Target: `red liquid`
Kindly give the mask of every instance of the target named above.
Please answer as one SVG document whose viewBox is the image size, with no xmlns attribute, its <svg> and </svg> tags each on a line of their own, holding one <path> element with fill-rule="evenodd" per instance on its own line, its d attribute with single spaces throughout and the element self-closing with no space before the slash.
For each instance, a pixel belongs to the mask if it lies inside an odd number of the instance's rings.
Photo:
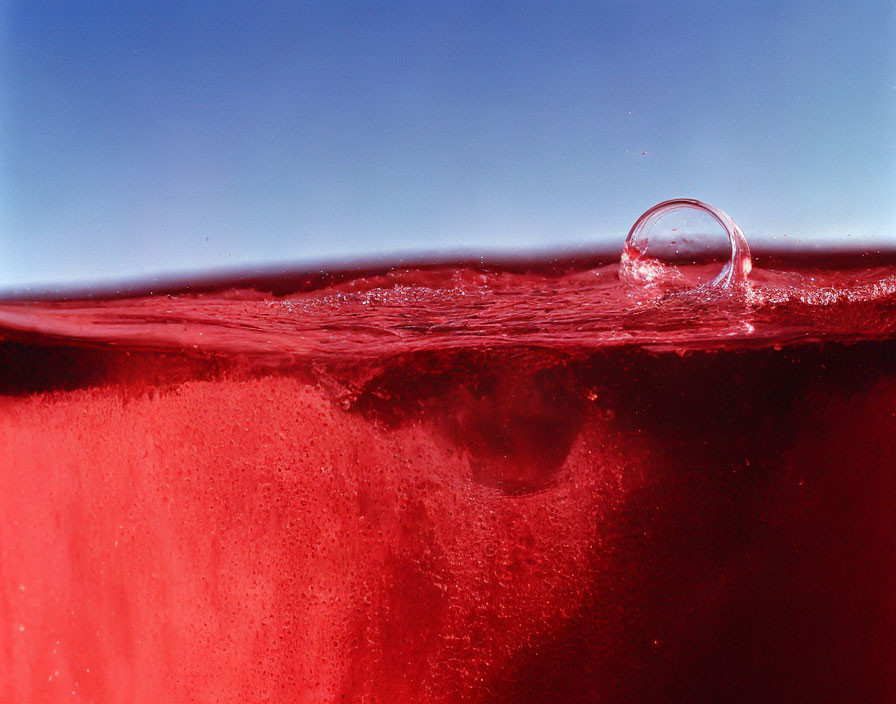
<svg viewBox="0 0 896 704">
<path fill-rule="evenodd" d="M 283 298 L 247 291 L 61 303 L 0 304 L 0 701 L 180 702 L 184 701 L 373 702 L 895 701 L 896 685 L 896 268 L 844 271 L 753 271 L 753 290 L 739 295 L 634 291 L 619 283 L 613 266 L 584 271 L 490 271 L 451 267 L 336 280 Z"/>
</svg>

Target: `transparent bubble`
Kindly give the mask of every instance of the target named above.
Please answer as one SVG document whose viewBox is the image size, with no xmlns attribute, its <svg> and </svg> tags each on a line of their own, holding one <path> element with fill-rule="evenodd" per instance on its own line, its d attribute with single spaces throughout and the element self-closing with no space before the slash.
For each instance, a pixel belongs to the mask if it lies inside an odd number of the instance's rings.
<svg viewBox="0 0 896 704">
<path fill-rule="evenodd" d="M 634 224 L 623 247 L 620 265 L 620 277 L 631 284 L 641 286 L 662 286 L 666 288 L 727 287 L 744 283 L 752 267 L 749 247 L 742 231 L 727 214 L 717 208 L 693 199 L 678 199 L 663 202 L 649 209 Z"/>
</svg>

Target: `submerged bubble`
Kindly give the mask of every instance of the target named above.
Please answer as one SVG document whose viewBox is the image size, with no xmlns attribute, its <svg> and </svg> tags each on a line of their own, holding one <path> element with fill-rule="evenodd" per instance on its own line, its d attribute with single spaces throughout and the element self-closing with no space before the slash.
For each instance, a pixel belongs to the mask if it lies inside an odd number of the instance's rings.
<svg viewBox="0 0 896 704">
<path fill-rule="evenodd" d="M 623 247 L 620 265 L 620 277 L 629 283 L 641 286 L 661 285 L 676 288 L 689 288 L 706 286 L 725 287 L 744 282 L 752 268 L 749 247 L 742 231 L 727 214 L 717 208 L 693 199 L 677 199 L 659 203 L 644 213 L 634 224 Z"/>
</svg>

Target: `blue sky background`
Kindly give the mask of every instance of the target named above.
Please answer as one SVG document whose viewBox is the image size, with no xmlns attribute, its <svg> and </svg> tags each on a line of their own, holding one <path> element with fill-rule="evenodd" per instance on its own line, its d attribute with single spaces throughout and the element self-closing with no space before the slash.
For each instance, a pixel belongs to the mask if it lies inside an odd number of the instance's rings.
<svg viewBox="0 0 896 704">
<path fill-rule="evenodd" d="M 896 244 L 896 7 L 893 2 L 829 3 L 556 3 L 122 2 L 0 2 L 0 287 L 144 277 L 155 274 L 362 257 L 393 252 L 526 250 L 543 247 L 620 245 L 636 216 L 659 200 L 680 196 L 701 198 L 730 213 L 754 243 L 878 247 Z"/>
</svg>

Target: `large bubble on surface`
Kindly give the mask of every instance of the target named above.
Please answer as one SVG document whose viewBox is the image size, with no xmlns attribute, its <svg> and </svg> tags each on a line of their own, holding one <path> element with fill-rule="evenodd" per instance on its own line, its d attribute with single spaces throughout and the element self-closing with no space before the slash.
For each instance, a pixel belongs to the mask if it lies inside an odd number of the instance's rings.
<svg viewBox="0 0 896 704">
<path fill-rule="evenodd" d="M 741 230 L 728 215 L 714 207 L 693 199 L 676 199 L 661 203 L 646 211 L 634 224 L 623 247 L 620 266 L 620 277 L 632 285 L 643 286 L 661 286 L 669 288 L 726 287 L 744 282 L 752 267 L 749 247 Z"/>
</svg>

